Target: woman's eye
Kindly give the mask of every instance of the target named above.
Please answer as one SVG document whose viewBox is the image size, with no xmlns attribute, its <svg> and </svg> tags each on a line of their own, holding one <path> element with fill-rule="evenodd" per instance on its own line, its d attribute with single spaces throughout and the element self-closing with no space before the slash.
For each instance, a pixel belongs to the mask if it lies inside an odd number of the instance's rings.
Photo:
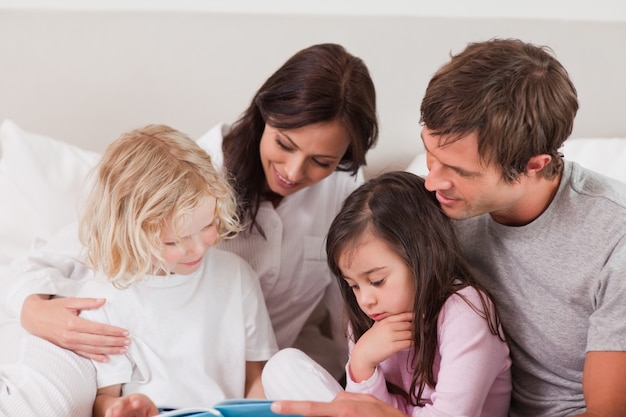
<svg viewBox="0 0 626 417">
<path fill-rule="evenodd" d="M 288 151 L 291 149 L 280 140 L 276 140 L 277 145 L 282 149 Z"/>
<path fill-rule="evenodd" d="M 315 164 L 323 168 L 329 168 L 330 166 L 330 164 L 329 163 L 325 163 L 314 159 Z"/>
</svg>

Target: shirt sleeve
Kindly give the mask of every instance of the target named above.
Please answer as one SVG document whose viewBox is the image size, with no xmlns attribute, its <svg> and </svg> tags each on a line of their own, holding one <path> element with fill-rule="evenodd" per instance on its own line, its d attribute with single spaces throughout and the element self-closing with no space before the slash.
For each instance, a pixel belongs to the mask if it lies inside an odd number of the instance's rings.
<svg viewBox="0 0 626 417">
<path fill-rule="evenodd" d="M 109 361 L 104 363 L 95 361 L 92 361 L 96 371 L 97 388 L 101 388 L 131 382 L 133 373 L 133 362 L 131 359 L 131 352 L 125 354 L 109 355 Z M 119 321 L 112 318 L 112 313 L 109 309 L 107 304 L 97 309 L 89 310 L 82 310 L 79 317 L 95 322 L 118 326 L 124 324 Z M 107 282 L 102 283 L 87 280 L 80 291 L 87 296 L 97 294 L 109 299 L 110 290 L 111 284 Z"/>
<path fill-rule="evenodd" d="M 23 303 L 26 297 L 33 294 L 41 294 L 67 296 L 74 296 L 80 287 L 80 281 L 92 274 L 81 259 L 82 247 L 78 238 L 78 224 L 72 224 L 63 229 L 46 244 L 24 256 L 17 259 L 10 265 L 8 273 L 14 277 L 15 281 L 8 290 L 5 302 L 11 314 L 17 317 L 20 316 Z"/>
<path fill-rule="evenodd" d="M 251 267 L 242 258 L 240 269 L 242 275 L 243 297 L 242 301 L 245 308 L 246 344 L 246 361 L 264 361 L 269 359 L 278 350 L 273 329 L 265 303 L 257 275 Z"/>
<path fill-rule="evenodd" d="M 373 375 L 369 379 L 356 383 L 351 377 L 349 369 L 349 361 L 346 367 L 346 391 L 354 393 L 369 394 L 405 413 L 409 413 L 410 410 L 406 401 L 398 395 L 390 393 L 387 389 L 385 377 L 380 367 L 376 368 Z"/>
</svg>

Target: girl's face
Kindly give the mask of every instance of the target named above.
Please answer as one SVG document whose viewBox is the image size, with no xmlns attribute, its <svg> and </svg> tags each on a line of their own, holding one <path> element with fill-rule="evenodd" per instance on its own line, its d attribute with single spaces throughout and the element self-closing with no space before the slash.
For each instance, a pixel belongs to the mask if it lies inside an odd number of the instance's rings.
<svg viewBox="0 0 626 417">
<path fill-rule="evenodd" d="M 351 288 L 362 311 L 374 320 L 378 321 L 395 314 L 413 311 L 415 284 L 412 272 L 404 260 L 383 241 L 367 232 L 354 247 L 344 251 L 339 257 L 338 264 L 344 279 Z"/>
<path fill-rule="evenodd" d="M 273 192 L 284 197 L 317 183 L 331 174 L 336 168 L 348 148 L 350 141 L 348 131 L 339 120 L 335 120 L 331 122 L 317 123 L 298 128 L 286 130 L 278 129 L 266 124 L 260 143 L 260 156 L 268 187 Z"/>
<path fill-rule="evenodd" d="M 216 210 L 216 199 L 208 196 L 196 209 L 192 211 L 177 234 L 170 220 L 161 232 L 161 240 L 163 244 L 161 254 L 168 265 L 170 272 L 183 275 L 188 275 L 196 271 L 199 267 L 203 257 L 211 246 L 215 244 L 217 237 L 217 228 L 215 216 Z"/>
</svg>

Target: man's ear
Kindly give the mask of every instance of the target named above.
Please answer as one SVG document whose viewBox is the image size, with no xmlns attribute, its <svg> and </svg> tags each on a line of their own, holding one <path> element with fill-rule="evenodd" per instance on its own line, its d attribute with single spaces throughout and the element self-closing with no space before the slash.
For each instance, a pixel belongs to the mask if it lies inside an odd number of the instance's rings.
<svg viewBox="0 0 626 417">
<path fill-rule="evenodd" d="M 530 158 L 526 166 L 525 172 L 527 176 L 533 176 L 540 172 L 543 168 L 551 162 L 552 158 L 549 154 L 542 154 L 541 155 L 537 155 Z"/>
</svg>

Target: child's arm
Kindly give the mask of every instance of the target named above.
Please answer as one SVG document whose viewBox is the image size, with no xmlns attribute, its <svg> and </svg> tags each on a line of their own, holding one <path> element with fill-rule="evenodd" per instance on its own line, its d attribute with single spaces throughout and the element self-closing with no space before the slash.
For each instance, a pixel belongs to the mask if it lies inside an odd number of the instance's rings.
<svg viewBox="0 0 626 417">
<path fill-rule="evenodd" d="M 265 398 L 264 390 L 262 386 L 261 377 L 262 372 L 265 362 L 250 362 L 249 360 L 246 364 L 246 371 L 245 394 L 245 398 Z"/>
<path fill-rule="evenodd" d="M 357 383 L 367 380 L 372 377 L 378 364 L 389 358 L 398 352 L 411 347 L 413 339 L 412 334 L 412 324 L 413 312 L 407 312 L 387 317 L 377 322 L 366 332 L 362 335 L 356 343 L 351 353 L 348 367 L 348 371 L 352 380 Z"/>
<path fill-rule="evenodd" d="M 119 384 L 98 389 L 93 409 L 93 417 L 148 417 L 158 415 L 158 409 L 152 401 L 146 396 L 142 394 L 133 394 L 121 397 L 121 389 L 122 385 Z"/>
</svg>

